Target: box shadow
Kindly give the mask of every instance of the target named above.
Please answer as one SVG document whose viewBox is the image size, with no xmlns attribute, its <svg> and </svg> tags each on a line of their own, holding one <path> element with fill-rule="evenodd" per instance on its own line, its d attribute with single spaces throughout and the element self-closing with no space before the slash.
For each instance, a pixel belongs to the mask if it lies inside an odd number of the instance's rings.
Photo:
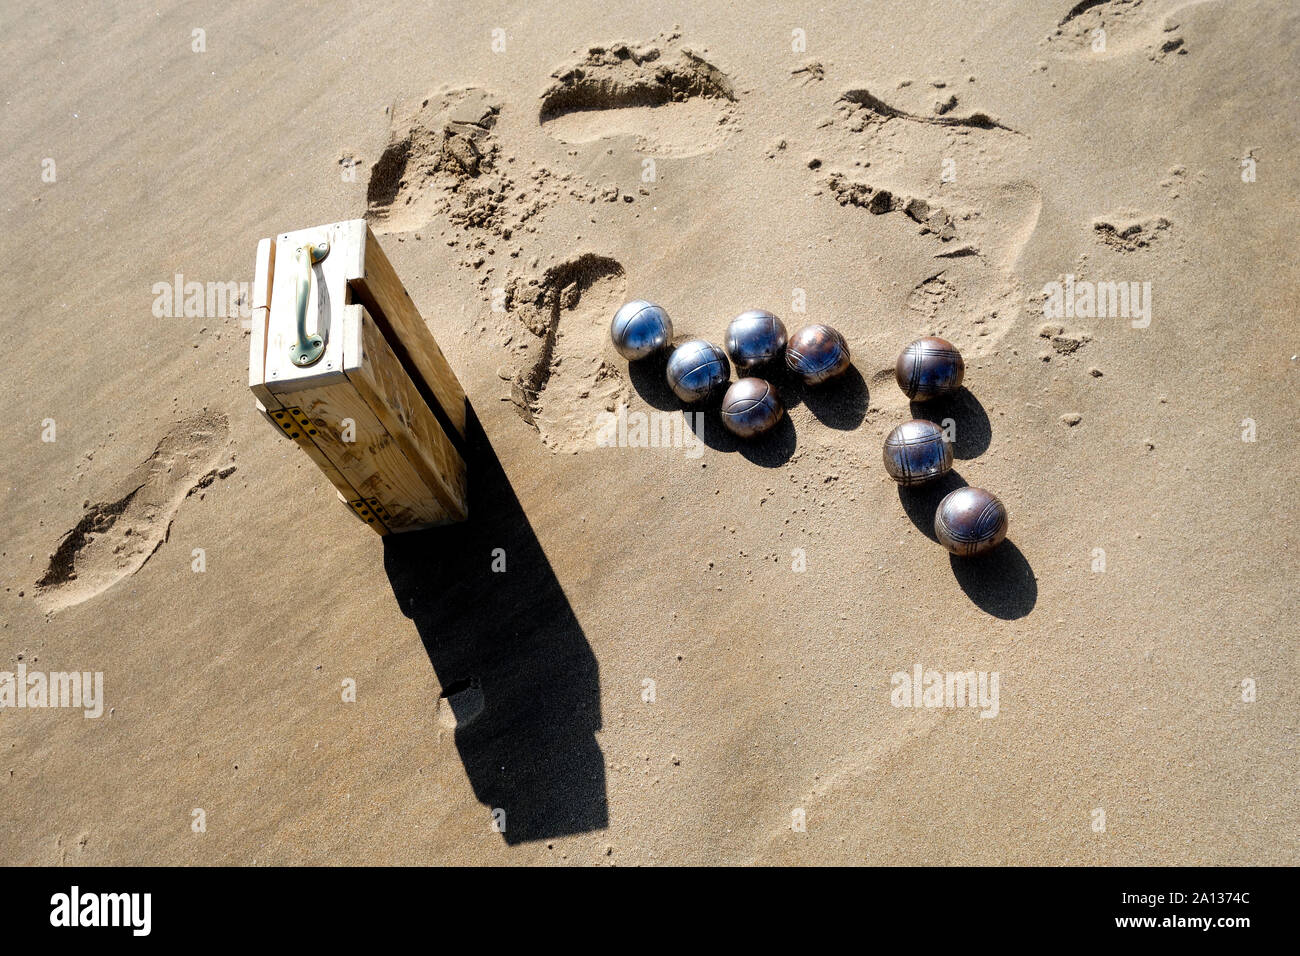
<svg viewBox="0 0 1300 956">
<path fill-rule="evenodd" d="M 415 624 L 443 691 L 444 701 L 456 723 L 455 744 L 476 797 L 503 824 L 502 837 L 509 845 L 602 829 L 609 825 L 604 759 L 595 737 L 602 724 L 597 660 L 490 443 L 471 408 L 466 428 L 470 518 L 463 523 L 411 533 L 385 536 L 385 567 L 399 607 Z"/>
</svg>

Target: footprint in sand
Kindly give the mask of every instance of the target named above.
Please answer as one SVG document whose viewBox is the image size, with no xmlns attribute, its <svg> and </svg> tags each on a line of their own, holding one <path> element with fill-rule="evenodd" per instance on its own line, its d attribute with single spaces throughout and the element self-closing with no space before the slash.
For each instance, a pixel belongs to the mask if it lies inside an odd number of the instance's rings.
<svg viewBox="0 0 1300 956">
<path fill-rule="evenodd" d="M 167 539 L 176 510 L 191 492 L 233 472 L 233 466 L 216 471 L 225 450 L 228 430 L 225 417 L 203 414 L 179 423 L 161 440 L 151 456 L 140 465 L 104 501 L 91 502 L 81 520 L 61 540 L 40 580 L 36 584 L 37 596 L 48 610 L 59 610 L 84 602 L 138 571 Z"/>
<path fill-rule="evenodd" d="M 493 170 L 499 150 L 491 136 L 501 108 L 500 100 L 486 90 L 474 87 L 443 90 L 423 100 L 420 106 L 394 119 L 388 145 L 372 168 L 367 189 L 368 219 L 386 231 L 408 231 L 421 227 L 458 201 L 463 215 L 473 203 L 468 198 L 476 183 Z M 479 210 L 479 215 L 492 216 L 495 210 Z"/>
<path fill-rule="evenodd" d="M 907 300 L 908 313 L 918 322 L 927 327 L 939 320 L 940 316 L 957 296 L 957 285 L 945 275 L 946 269 L 938 272 L 922 281 L 914 287 Z"/>
<path fill-rule="evenodd" d="M 554 71 L 553 82 L 541 95 L 539 123 L 562 143 L 579 144 L 620 136 L 635 137 L 638 151 L 652 155 L 678 157 L 697 155 L 717 148 L 734 126 L 736 94 L 727 75 L 690 49 L 672 47 L 678 37 L 674 33 L 642 46 L 623 43 L 591 47 L 584 59 Z"/>
<path fill-rule="evenodd" d="M 507 174 L 495 130 L 502 104 L 498 95 L 478 87 L 446 88 L 422 100 L 419 105 L 394 117 L 388 144 L 371 170 L 367 191 L 367 218 L 379 233 L 411 232 L 439 218 L 460 229 L 483 231 L 507 240 L 562 195 L 561 181 L 547 169 L 535 168 L 522 183 Z"/>
<path fill-rule="evenodd" d="M 1050 46 L 1073 57 L 1105 59 L 1127 55 L 1145 49 L 1149 59 L 1159 62 L 1169 57 L 1188 54 L 1188 47 L 1180 30 L 1177 12 L 1210 0 L 1167 2 L 1159 0 L 1080 0 L 1065 12 L 1047 41 Z"/>
<path fill-rule="evenodd" d="M 1028 138 L 988 112 L 967 109 L 961 101 L 970 95 L 960 85 L 938 80 L 925 84 L 901 83 L 894 103 L 864 88 L 847 90 L 836 103 L 834 113 L 821 122 L 828 159 L 815 164 L 822 183 L 841 206 L 862 209 L 873 215 L 899 214 L 932 240 L 935 265 L 913 286 L 902 305 L 917 331 L 942 335 L 975 355 L 993 347 L 1013 325 L 1024 300 L 1014 268 L 1036 226 L 1042 205 L 1038 188 L 1020 175 L 1028 153 Z"/>
<path fill-rule="evenodd" d="M 1093 222 L 1093 232 L 1096 239 L 1109 247 L 1125 252 L 1132 252 L 1148 247 L 1159 240 L 1172 227 L 1172 222 L 1164 216 L 1144 216 L 1139 213 L 1130 211 L 1096 218 Z"/>
<path fill-rule="evenodd" d="M 937 95 L 947 94 L 947 99 L 934 104 L 931 115 L 894 106 L 866 89 L 849 89 L 837 100 L 834 117 L 823 123 L 832 127 L 831 145 L 845 159 L 857 152 L 852 169 L 828 168 L 824 180 L 840 204 L 863 208 L 874 214 L 901 212 L 946 245 L 935 253 L 937 257 L 956 258 L 983 254 L 981 212 L 976 203 L 999 179 L 987 170 L 1007 168 L 1025 153 L 1025 138 L 1000 121 L 984 112 L 961 112 L 956 105 L 956 95 L 941 87 Z M 928 91 L 909 92 L 912 98 L 923 98 Z"/>
<path fill-rule="evenodd" d="M 522 417 L 536 427 L 543 442 L 553 449 L 571 451 L 592 446 L 598 415 L 628 401 L 632 391 L 619 368 L 607 360 L 609 319 L 626 297 L 626 278 L 622 266 L 612 258 L 586 253 L 547 269 L 541 276 L 515 277 L 505 287 L 505 327 L 502 332 L 515 357 L 515 364 L 503 368 L 499 375 L 510 382 L 512 399 Z"/>
</svg>

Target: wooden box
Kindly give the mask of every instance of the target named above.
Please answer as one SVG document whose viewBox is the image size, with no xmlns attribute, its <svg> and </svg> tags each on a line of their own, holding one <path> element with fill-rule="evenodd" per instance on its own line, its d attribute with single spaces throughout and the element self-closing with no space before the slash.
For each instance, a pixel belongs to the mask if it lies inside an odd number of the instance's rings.
<svg viewBox="0 0 1300 956">
<path fill-rule="evenodd" d="M 353 512 L 381 535 L 463 520 L 467 515 L 463 446 L 466 414 L 464 391 L 365 220 L 353 220 L 278 235 L 259 242 L 253 295 L 249 382 L 260 409 L 271 423 L 299 445 L 330 480 Z M 302 517 L 300 503 L 288 496 L 284 507 L 296 517 Z"/>
</svg>

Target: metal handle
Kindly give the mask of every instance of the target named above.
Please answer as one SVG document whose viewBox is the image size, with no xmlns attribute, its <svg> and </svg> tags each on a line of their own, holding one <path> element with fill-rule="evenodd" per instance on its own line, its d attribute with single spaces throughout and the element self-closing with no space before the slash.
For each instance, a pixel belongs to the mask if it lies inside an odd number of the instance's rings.
<svg viewBox="0 0 1300 956">
<path fill-rule="evenodd" d="M 329 242 L 325 241 L 318 244 L 308 243 L 298 248 L 296 255 L 297 265 L 296 315 L 297 329 L 297 340 L 290 348 L 291 362 L 300 367 L 307 367 L 319 360 L 325 351 L 325 339 L 319 334 L 308 336 L 306 329 L 307 303 L 310 292 L 312 265 L 323 260 L 329 254 Z"/>
</svg>

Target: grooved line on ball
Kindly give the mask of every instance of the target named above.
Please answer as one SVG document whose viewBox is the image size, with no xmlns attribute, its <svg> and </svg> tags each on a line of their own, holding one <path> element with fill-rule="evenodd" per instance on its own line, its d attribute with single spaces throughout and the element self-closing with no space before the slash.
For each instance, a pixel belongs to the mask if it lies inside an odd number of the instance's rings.
<svg viewBox="0 0 1300 956">
<path fill-rule="evenodd" d="M 734 417 L 744 414 L 764 404 L 764 399 L 749 399 L 750 404 L 742 408 L 738 408 L 733 405 L 730 409 L 726 408 L 722 409 L 723 416 Z"/>
<path fill-rule="evenodd" d="M 996 518 L 996 513 L 999 508 L 999 503 L 995 500 L 988 503 L 975 522 L 976 529 L 981 533 L 981 537 L 992 534 L 1000 523 L 1000 519 L 994 520 L 991 527 L 985 527 L 989 518 Z"/>
<path fill-rule="evenodd" d="M 821 365 L 813 366 L 807 365 L 811 361 L 808 357 L 794 349 L 788 350 L 795 355 L 804 372 L 808 374 L 813 374 L 824 371 L 834 365 L 837 357 L 833 355 Z"/>
<path fill-rule="evenodd" d="M 716 359 L 712 359 L 681 374 L 679 379 L 684 380 L 688 377 L 698 372 L 711 366 L 721 367 L 721 363 Z"/>
<path fill-rule="evenodd" d="M 912 368 L 908 378 L 908 384 L 907 393 L 909 397 L 914 397 L 919 390 L 919 381 L 921 372 L 922 354 L 922 349 L 913 350 L 912 356 L 913 360 L 912 364 Z"/>
<path fill-rule="evenodd" d="M 651 310 L 652 306 L 647 306 L 642 308 L 632 315 L 625 318 L 618 329 L 621 334 L 624 331 L 642 315 Z"/>
<path fill-rule="evenodd" d="M 910 439 L 904 436 L 889 439 L 890 444 L 901 447 L 928 444 L 942 440 L 941 436 L 929 435 L 925 435 Z"/>
</svg>

